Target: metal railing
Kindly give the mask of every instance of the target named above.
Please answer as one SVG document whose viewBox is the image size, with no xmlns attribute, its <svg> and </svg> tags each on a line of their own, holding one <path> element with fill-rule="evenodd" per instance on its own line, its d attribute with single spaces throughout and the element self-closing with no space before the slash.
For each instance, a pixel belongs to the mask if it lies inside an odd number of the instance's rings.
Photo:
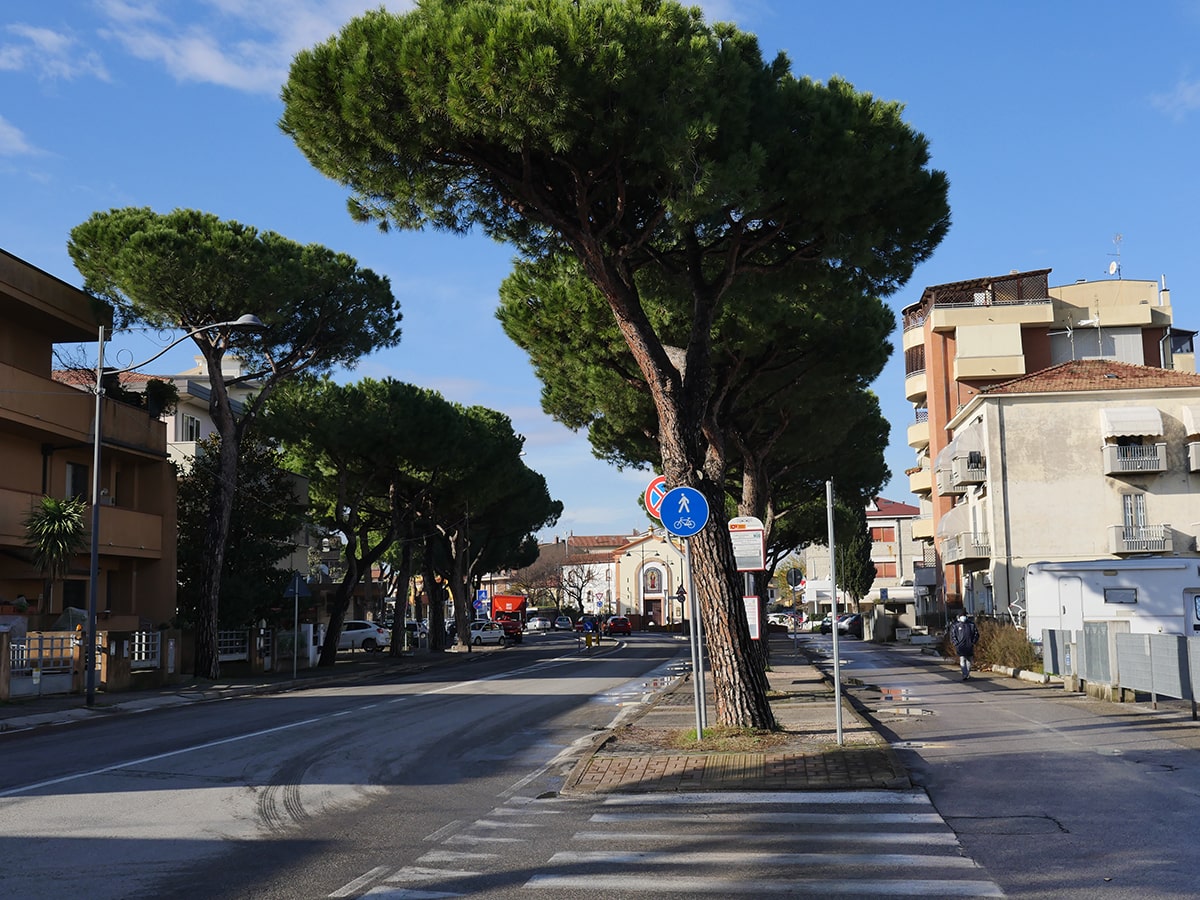
<svg viewBox="0 0 1200 900">
<path fill-rule="evenodd" d="M 1106 444 L 1103 449 L 1105 474 L 1116 474 L 1134 472 L 1151 472 L 1166 471 L 1166 443 L 1161 443 L 1150 444 L 1120 445 Z"/>
<path fill-rule="evenodd" d="M 240 630 L 227 630 L 219 631 L 217 637 L 218 653 L 220 662 L 245 661 L 250 659 L 250 633 L 248 628 Z"/>
<path fill-rule="evenodd" d="M 158 631 L 139 631 L 131 634 L 130 661 L 130 667 L 132 671 L 159 669 L 161 658 L 162 633 Z"/>
<path fill-rule="evenodd" d="M 1117 553 L 1169 552 L 1173 550 L 1173 537 L 1170 524 L 1129 527 L 1120 525 L 1110 526 L 1110 552 Z"/>
</svg>

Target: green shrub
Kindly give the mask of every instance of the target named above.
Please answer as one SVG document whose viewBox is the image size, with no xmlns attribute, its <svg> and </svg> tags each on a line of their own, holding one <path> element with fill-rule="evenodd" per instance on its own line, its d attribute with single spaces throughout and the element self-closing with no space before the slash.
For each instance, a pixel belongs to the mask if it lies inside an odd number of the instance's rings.
<svg viewBox="0 0 1200 900">
<path fill-rule="evenodd" d="M 975 649 L 974 663 L 977 668 L 997 666 L 1035 671 L 1041 671 L 1041 662 L 1028 638 L 1025 630 L 1009 623 L 981 617 L 975 621 L 981 637 Z M 957 657 L 947 633 L 942 642 L 941 651 L 945 657 Z"/>
</svg>

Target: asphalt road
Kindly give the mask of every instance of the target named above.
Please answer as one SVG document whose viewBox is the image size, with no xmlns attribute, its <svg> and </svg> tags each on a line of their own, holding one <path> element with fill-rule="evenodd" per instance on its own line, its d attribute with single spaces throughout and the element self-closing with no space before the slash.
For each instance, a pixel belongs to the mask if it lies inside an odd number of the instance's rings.
<svg viewBox="0 0 1200 900">
<path fill-rule="evenodd" d="M 0 868 L 5 896 L 39 898 L 227 897 L 292 898 L 329 896 L 374 868 L 424 852 L 429 835 L 481 817 L 519 791 L 553 792 L 587 741 L 647 694 L 654 677 L 667 678 L 673 658 L 686 659 L 685 648 L 673 640 L 642 637 L 581 656 L 573 635 L 548 635 L 430 676 L 201 704 L 0 737 L 0 823 Z"/>
</svg>

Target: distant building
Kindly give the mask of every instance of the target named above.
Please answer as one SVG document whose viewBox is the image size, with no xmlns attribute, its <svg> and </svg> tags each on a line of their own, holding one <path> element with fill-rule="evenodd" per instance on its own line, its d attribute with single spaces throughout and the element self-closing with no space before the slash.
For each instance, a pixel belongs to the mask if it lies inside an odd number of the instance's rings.
<svg viewBox="0 0 1200 900">
<path fill-rule="evenodd" d="M 924 562 L 924 547 L 912 537 L 912 524 L 921 512 L 916 506 L 876 496 L 865 511 L 872 544 L 871 557 L 875 567 L 876 577 L 869 592 L 861 601 L 868 606 L 883 605 L 904 606 L 914 602 L 914 581 L 917 570 Z M 804 566 L 806 581 L 804 599 L 808 612 L 815 614 L 828 611 L 832 601 L 829 590 L 829 555 L 827 545 L 813 544 L 804 550 Z"/>
</svg>

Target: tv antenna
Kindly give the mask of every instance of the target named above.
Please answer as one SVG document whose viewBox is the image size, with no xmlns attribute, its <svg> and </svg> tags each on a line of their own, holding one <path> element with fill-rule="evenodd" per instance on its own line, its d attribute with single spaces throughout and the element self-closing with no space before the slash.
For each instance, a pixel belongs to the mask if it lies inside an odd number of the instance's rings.
<svg viewBox="0 0 1200 900">
<path fill-rule="evenodd" d="M 1110 276 L 1114 275 L 1119 279 L 1121 279 L 1120 249 L 1123 238 L 1122 234 L 1118 233 L 1114 235 L 1113 242 L 1116 248 L 1115 253 L 1107 254 L 1116 257 L 1110 263 L 1108 267 L 1108 273 Z"/>
</svg>

